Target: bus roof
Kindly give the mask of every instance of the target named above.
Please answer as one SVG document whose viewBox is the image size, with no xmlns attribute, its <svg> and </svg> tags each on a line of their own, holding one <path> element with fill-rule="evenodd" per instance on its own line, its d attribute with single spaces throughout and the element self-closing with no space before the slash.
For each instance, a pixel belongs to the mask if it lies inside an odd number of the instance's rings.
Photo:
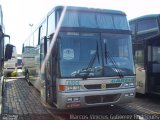
<svg viewBox="0 0 160 120">
<path fill-rule="evenodd" d="M 151 18 L 155 18 L 160 16 L 160 14 L 150 14 L 142 16 L 129 20 L 129 22 L 133 22 L 137 20 L 139 20 Z"/>
<path fill-rule="evenodd" d="M 71 6 L 67 6 L 67 10 L 81 11 L 85 11 L 89 12 L 87 11 L 92 12 L 98 12 L 102 13 L 115 14 L 126 15 L 125 12 L 117 10 L 102 9 L 96 8 L 81 7 Z M 57 6 L 53 8 L 48 14 L 50 14 L 54 11 L 63 11 L 61 10 L 65 7 L 63 6 Z"/>
</svg>

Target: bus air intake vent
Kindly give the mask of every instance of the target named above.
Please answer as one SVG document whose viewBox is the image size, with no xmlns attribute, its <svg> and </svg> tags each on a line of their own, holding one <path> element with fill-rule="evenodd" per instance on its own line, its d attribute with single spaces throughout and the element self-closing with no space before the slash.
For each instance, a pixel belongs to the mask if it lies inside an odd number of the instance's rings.
<svg viewBox="0 0 160 120">
<path fill-rule="evenodd" d="M 87 89 L 102 89 L 101 84 L 95 84 L 91 85 L 85 85 L 83 86 Z M 110 84 L 106 84 L 106 89 L 113 88 L 117 88 L 121 86 L 121 83 L 112 83 Z"/>
<path fill-rule="evenodd" d="M 108 95 L 99 95 L 89 96 L 85 96 L 85 102 L 88 104 L 92 104 L 101 103 L 114 102 L 118 100 L 120 98 L 121 94 L 112 94 Z"/>
</svg>

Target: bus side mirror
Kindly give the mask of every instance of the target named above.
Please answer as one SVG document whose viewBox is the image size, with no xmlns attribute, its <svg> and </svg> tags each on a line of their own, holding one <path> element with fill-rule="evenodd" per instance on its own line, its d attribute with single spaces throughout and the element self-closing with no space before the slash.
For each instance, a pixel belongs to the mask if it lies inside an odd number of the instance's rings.
<svg viewBox="0 0 160 120">
<path fill-rule="evenodd" d="M 8 44 L 7 43 L 5 50 L 5 61 L 7 61 L 7 60 L 12 58 L 13 46 L 14 45 Z"/>
</svg>

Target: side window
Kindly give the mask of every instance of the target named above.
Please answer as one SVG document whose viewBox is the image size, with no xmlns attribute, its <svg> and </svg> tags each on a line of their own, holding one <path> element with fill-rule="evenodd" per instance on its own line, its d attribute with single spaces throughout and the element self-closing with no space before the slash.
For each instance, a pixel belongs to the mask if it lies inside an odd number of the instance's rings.
<svg viewBox="0 0 160 120">
<path fill-rule="evenodd" d="M 47 25 L 47 21 L 45 19 L 45 22 L 44 20 L 42 24 L 39 28 L 39 36 L 40 34 L 39 38 L 40 36 L 40 41 L 42 37 L 46 36 Z"/>
<path fill-rule="evenodd" d="M 160 71 L 160 47 L 158 46 L 153 46 L 152 50 L 153 49 L 152 53 L 153 51 L 152 56 L 152 62 L 153 66 L 152 67 L 152 71 L 155 73 L 159 73 Z"/>
<path fill-rule="evenodd" d="M 136 65 L 138 65 L 140 67 L 144 67 L 144 51 L 142 50 L 136 50 L 135 53 L 135 61 Z"/>
<path fill-rule="evenodd" d="M 33 39 L 33 46 L 37 46 L 38 44 L 38 29 L 34 32 Z"/>
<path fill-rule="evenodd" d="M 55 30 L 55 12 L 52 13 L 52 14 L 48 16 L 48 35 L 52 34 Z"/>
<path fill-rule="evenodd" d="M 132 32 L 132 35 L 135 35 L 135 25 L 136 27 L 135 22 L 130 22 L 132 23 L 128 23 L 130 24 L 130 28 Z"/>
<path fill-rule="evenodd" d="M 40 48 L 40 65 L 42 65 L 42 63 L 45 57 L 44 54 L 44 43 L 45 42 L 41 43 Z"/>
<path fill-rule="evenodd" d="M 158 46 L 154 46 L 153 49 L 153 62 L 159 64 L 160 64 L 160 47 Z"/>
<path fill-rule="evenodd" d="M 145 33 L 158 31 L 158 26 L 157 19 L 155 18 L 153 19 L 149 19 L 138 21 L 138 30 L 137 34 L 144 34 Z"/>
<path fill-rule="evenodd" d="M 42 39 L 45 35 L 46 37 L 46 31 L 47 33 L 46 29 L 47 31 L 47 21 L 45 19 L 42 24 L 39 28 L 38 31 L 39 29 L 38 36 L 38 44 L 42 43 L 43 42 Z"/>
</svg>

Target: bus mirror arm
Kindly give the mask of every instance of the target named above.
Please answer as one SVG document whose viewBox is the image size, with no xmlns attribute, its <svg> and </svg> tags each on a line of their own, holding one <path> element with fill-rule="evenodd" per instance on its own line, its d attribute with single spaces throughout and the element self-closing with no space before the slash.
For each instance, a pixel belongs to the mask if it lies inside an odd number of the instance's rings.
<svg viewBox="0 0 160 120">
<path fill-rule="evenodd" d="M 53 34 L 51 35 L 47 37 L 48 36 L 43 36 L 43 39 L 50 40 L 53 36 L 55 34 Z"/>
<path fill-rule="evenodd" d="M 10 42 L 10 36 L 5 34 L 4 33 L 4 37 L 8 37 L 9 39 L 9 44 Z"/>
</svg>

